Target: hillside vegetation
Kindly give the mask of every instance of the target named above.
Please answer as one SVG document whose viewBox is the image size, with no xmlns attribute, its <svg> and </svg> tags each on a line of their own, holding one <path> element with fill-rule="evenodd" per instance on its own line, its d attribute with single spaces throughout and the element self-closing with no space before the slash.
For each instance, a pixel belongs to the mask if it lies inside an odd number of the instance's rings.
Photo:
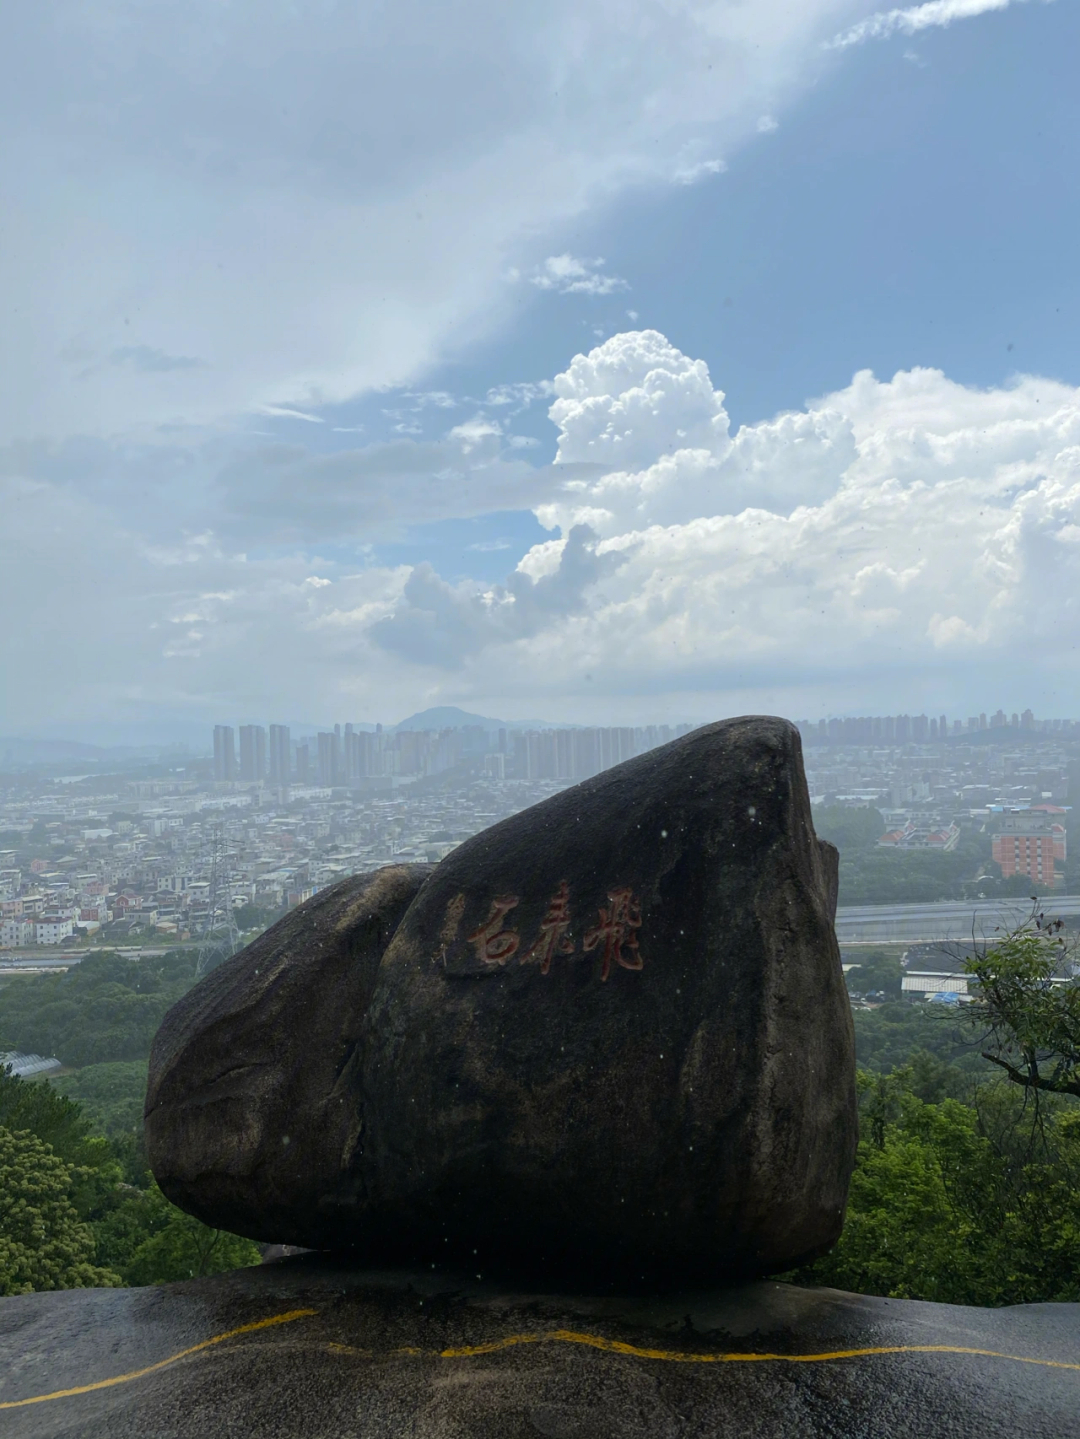
<svg viewBox="0 0 1080 1439">
<path fill-rule="evenodd" d="M 839 901 L 841 905 L 929 902 L 1028 895 L 1031 881 L 1021 875 L 1002 880 L 991 862 L 991 836 L 978 832 L 963 832 L 955 850 L 948 852 L 932 850 L 899 850 L 877 845 L 886 828 L 880 811 L 873 807 L 820 806 L 813 809 L 813 820 L 817 836 L 836 845 L 840 854 L 839 879 Z"/>
<path fill-rule="evenodd" d="M 0 1050 L 30 1052 L 58 1058 L 67 1067 L 109 1062 L 147 1060 L 154 1035 L 167 1011 L 194 983 L 196 960 L 194 953 L 172 952 L 162 956 L 131 960 L 107 951 L 89 955 L 64 973 L 15 978 L 0 988 Z"/>
</svg>

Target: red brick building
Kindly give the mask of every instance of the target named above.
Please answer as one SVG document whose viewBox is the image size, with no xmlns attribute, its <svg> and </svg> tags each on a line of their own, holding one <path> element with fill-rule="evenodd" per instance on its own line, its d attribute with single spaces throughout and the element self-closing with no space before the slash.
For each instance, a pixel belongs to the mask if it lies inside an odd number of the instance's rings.
<svg viewBox="0 0 1080 1439">
<path fill-rule="evenodd" d="M 1007 812 L 1002 815 L 999 829 L 992 839 L 992 855 L 1004 878 L 1017 874 L 1025 875 L 1038 885 L 1052 886 L 1058 881 L 1054 861 L 1066 859 L 1066 839 L 1063 821 L 1066 811 L 1054 806 L 1042 805 L 1030 809 Z"/>
</svg>

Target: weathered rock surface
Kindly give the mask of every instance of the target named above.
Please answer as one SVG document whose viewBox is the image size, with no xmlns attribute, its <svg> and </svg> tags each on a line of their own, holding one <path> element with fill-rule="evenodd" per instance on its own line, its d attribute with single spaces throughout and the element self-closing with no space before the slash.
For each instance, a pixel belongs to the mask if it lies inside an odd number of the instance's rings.
<svg viewBox="0 0 1080 1439">
<path fill-rule="evenodd" d="M 1080 1439 L 1080 1304 L 1041 1304 L 990 1310 L 870 1297 L 763 1282 L 718 1292 L 700 1289 L 641 1299 L 517 1291 L 442 1270 L 366 1273 L 310 1256 L 186 1283 L 136 1290 L 80 1290 L 0 1299 L 0 1431 L 6 1439 L 444 1439 L 1018 1439 Z M 793 1364 L 782 1358 L 710 1362 L 710 1355 L 811 1356 Z"/>
<path fill-rule="evenodd" d="M 830 910 L 835 856 L 814 838 L 797 730 L 782 719 L 750 718 L 718 723 L 604 773 L 481 833 L 446 857 L 417 896 L 384 956 L 363 1031 L 363 1226 L 389 1243 L 407 1232 L 414 1253 L 458 1251 L 514 1263 L 526 1258 L 560 1271 L 620 1274 L 647 1282 L 681 1273 L 701 1278 L 780 1271 L 827 1248 L 839 1235 L 856 1140 L 852 1025 Z"/>
<path fill-rule="evenodd" d="M 176 1006 L 155 1046 L 147 1117 L 150 1159 L 166 1194 L 210 1222 L 262 1239 L 322 1248 L 351 1244 L 384 1258 L 457 1257 L 637 1283 L 777 1272 L 826 1249 L 839 1234 L 856 1139 L 852 1026 L 833 927 L 837 854 L 814 838 L 797 730 L 783 720 L 754 718 L 721 722 L 602 774 L 488 830 L 454 850 L 407 903 L 416 873 L 356 882 L 368 939 L 327 952 L 326 933 L 352 933 L 344 885 L 302 908 Z"/>
<path fill-rule="evenodd" d="M 220 1227 L 275 1242 L 300 1231 L 317 1246 L 346 1243 L 354 1222 L 355 1195 L 352 1162 L 362 1110 L 357 1042 L 382 955 L 409 904 L 431 871 L 429 866 L 396 866 L 346 880 L 315 896 L 211 973 L 170 1010 L 153 1044 L 146 1108 L 146 1142 L 151 1163 L 163 1191 L 178 1205 Z M 343 1207 L 347 1217 L 344 1231 L 337 1220 Z"/>
</svg>

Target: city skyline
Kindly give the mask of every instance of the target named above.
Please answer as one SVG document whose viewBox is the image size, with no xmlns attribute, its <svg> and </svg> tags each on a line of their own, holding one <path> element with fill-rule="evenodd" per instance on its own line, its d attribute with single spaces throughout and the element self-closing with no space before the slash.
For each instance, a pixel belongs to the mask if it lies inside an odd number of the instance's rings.
<svg viewBox="0 0 1080 1439">
<path fill-rule="evenodd" d="M 314 746 L 275 725 L 278 775 L 286 748 L 291 758 L 287 784 L 269 778 L 273 747 L 249 726 L 243 751 L 249 766 L 266 765 L 264 777 L 241 776 L 241 749 L 232 726 L 218 726 L 217 760 L 233 774 L 216 773 L 212 758 L 191 757 L 176 766 L 56 779 L 47 772 L 7 775 L 0 802 L 0 948 L 43 952 L 76 942 L 123 943 L 147 937 L 204 944 L 223 923 L 223 904 L 247 916 L 245 923 L 293 907 L 336 880 L 392 862 L 438 862 L 465 838 L 583 779 L 678 736 L 658 728 L 366 732 L 328 729 Z M 844 871 L 855 902 L 886 901 L 915 864 L 932 898 L 1044 892 L 1080 892 L 1075 850 L 1068 843 L 1080 732 L 1004 727 L 1003 744 L 981 743 L 979 730 L 960 736 L 960 743 L 898 741 L 886 744 L 805 735 L 806 778 L 815 818 L 827 837 L 838 816 L 854 811 L 877 822 L 859 843 L 840 845 L 845 862 L 871 850 L 886 867 Z M 885 895 L 865 886 L 885 884 Z"/>
<path fill-rule="evenodd" d="M 1025 733 L 1070 732 L 1080 721 L 1074 718 L 1036 716 L 1030 707 L 1008 713 L 1003 709 L 967 714 L 971 706 L 964 705 L 961 718 L 941 714 L 829 715 L 818 719 L 792 718 L 802 731 L 805 743 L 894 743 L 937 741 L 940 732 L 953 742 L 973 733 L 1015 729 Z M 514 721 L 456 711 L 451 706 L 407 716 L 395 724 L 376 721 L 338 721 L 323 725 L 293 721 L 278 723 L 250 720 L 232 721 L 238 775 L 242 766 L 240 754 L 241 731 L 262 730 L 263 760 L 256 766 L 261 774 L 274 775 L 284 772 L 282 744 L 295 746 L 301 740 L 317 741 L 319 732 L 347 728 L 370 733 L 392 733 L 403 727 L 428 729 L 434 732 L 478 722 L 490 730 L 502 727 L 509 730 L 609 728 L 538 719 Z M 48 760 L 51 750 L 54 758 L 101 755 L 134 751 L 179 751 L 194 754 L 213 754 L 213 727 L 196 724 L 189 727 L 184 738 L 155 743 L 131 743 L 112 746 L 91 744 L 86 731 L 72 726 L 64 740 L 26 736 L 0 736 L 0 765 Z M 662 729 L 666 726 L 636 722 L 631 729 Z M 418 724 L 428 714 L 445 716 L 437 722 Z M 698 726 L 685 719 L 672 729 Z M 735 716 L 717 715 L 700 723 Z"/>
</svg>

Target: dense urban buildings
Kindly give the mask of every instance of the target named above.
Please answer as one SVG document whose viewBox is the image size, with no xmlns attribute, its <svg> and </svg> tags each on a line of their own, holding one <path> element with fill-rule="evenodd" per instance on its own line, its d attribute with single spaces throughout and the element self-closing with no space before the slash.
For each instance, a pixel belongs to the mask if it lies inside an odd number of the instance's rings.
<svg viewBox="0 0 1080 1439">
<path fill-rule="evenodd" d="M 436 775 L 450 771 L 471 760 L 482 759 L 486 773 L 495 778 L 582 780 L 688 732 L 690 725 L 604 728 L 576 727 L 526 731 L 476 725 L 430 730 L 384 731 L 383 726 L 359 726 L 347 723 L 292 742 L 288 726 L 273 724 L 268 729 L 252 724 L 239 726 L 239 766 L 235 760 L 233 727 L 219 724 L 214 730 L 214 777 L 216 781 L 268 782 L 278 786 L 313 783 L 321 787 L 338 787 L 369 779 Z"/>
<path fill-rule="evenodd" d="M 0 948 L 41 952 L 81 943 L 202 942 L 234 912 L 242 928 L 259 923 L 348 874 L 397 860 L 437 862 L 460 841 L 552 793 L 685 733 L 690 726 L 516 728 L 495 723 L 409 729 L 347 723 L 295 736 L 286 725 L 215 725 L 211 753 L 149 766 L 63 774 L 47 767 L 10 768 L 0 779 Z M 980 835 L 986 875 L 1001 880 L 1021 875 L 1042 892 L 1061 886 L 1069 863 L 1070 766 L 1080 766 L 1080 725 L 1037 720 L 1028 712 L 1007 719 L 1001 711 L 983 725 L 980 717 L 958 729 L 946 717 L 900 716 L 801 724 L 811 798 L 818 807 L 878 810 L 885 830 L 874 843 L 882 852 L 923 851 L 952 858 L 958 846 Z"/>
<path fill-rule="evenodd" d="M 934 717 L 904 714 L 892 716 L 832 718 L 817 721 L 799 720 L 798 724 L 805 742 L 812 744 L 932 744 L 942 741 L 959 742 L 965 739 L 988 737 L 990 732 L 1007 730 L 1068 736 L 1080 735 L 1080 725 L 1070 719 L 1037 720 L 1030 709 L 1008 716 L 1000 709 L 988 718 L 985 713 L 964 720 L 950 719 L 944 714 Z"/>
</svg>

